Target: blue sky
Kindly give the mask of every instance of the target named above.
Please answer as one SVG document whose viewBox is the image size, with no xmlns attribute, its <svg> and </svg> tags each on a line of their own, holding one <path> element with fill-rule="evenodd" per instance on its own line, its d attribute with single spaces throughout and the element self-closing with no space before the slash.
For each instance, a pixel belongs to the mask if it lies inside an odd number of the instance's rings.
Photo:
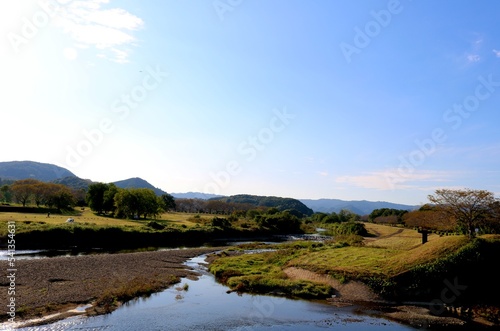
<svg viewBox="0 0 500 331">
<path fill-rule="evenodd" d="M 0 4 L 1 100 L 2 143 L 0 161 L 27 160 L 57 164 L 82 177 L 106 183 L 137 176 L 170 193 L 193 191 L 228 195 L 241 193 L 299 198 L 386 201 L 410 204 L 427 203 L 427 195 L 440 188 L 485 189 L 500 195 L 500 36 L 498 32 L 500 5 L 497 1 L 395 1 L 215 0 L 199 1 L 51 0 L 29 1 L 5 0 Z"/>
</svg>

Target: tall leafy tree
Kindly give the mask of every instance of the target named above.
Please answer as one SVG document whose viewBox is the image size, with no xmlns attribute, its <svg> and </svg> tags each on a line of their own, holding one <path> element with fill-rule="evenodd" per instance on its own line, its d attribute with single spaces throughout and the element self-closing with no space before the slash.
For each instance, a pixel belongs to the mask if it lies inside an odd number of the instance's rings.
<svg viewBox="0 0 500 331">
<path fill-rule="evenodd" d="M 153 190 L 144 188 L 140 188 L 136 189 L 132 188 L 133 189 L 119 189 L 114 198 L 117 216 L 120 217 L 134 218 L 142 216 L 145 218 L 149 216 L 157 216 L 161 210 L 161 199 L 157 197 Z"/>
<path fill-rule="evenodd" d="M 10 185 L 4 184 L 0 189 L 1 194 L 2 192 L 2 200 L 6 203 L 10 203 L 12 198 L 12 193 L 10 189 Z"/>
<path fill-rule="evenodd" d="M 107 183 L 107 189 L 104 193 L 103 198 L 103 206 L 102 206 L 105 213 L 110 212 L 114 213 L 115 209 L 116 209 L 114 201 L 115 196 L 118 191 L 118 187 L 113 183 L 109 183 L 108 185 Z"/>
<path fill-rule="evenodd" d="M 11 185 L 11 190 L 16 201 L 16 202 L 20 203 L 24 206 L 29 202 L 32 197 L 34 192 L 34 188 L 36 184 L 40 183 L 40 181 L 32 179 L 22 179 L 24 180 L 19 180 L 15 182 Z"/>
<path fill-rule="evenodd" d="M 90 208 L 95 212 L 99 214 L 103 213 L 105 209 L 105 194 L 108 189 L 108 184 L 102 183 L 94 183 L 89 186 L 86 197 L 86 201 Z"/>
<path fill-rule="evenodd" d="M 176 204 L 175 200 L 173 196 L 167 193 L 162 195 L 161 194 L 161 198 L 163 203 L 163 209 L 166 211 L 168 211 L 176 208 Z"/>
<path fill-rule="evenodd" d="M 478 190 L 466 189 L 460 190 L 440 189 L 435 191 L 435 194 L 428 196 L 429 201 L 437 206 L 439 210 L 455 220 L 460 228 L 472 239 L 475 235 L 475 230 L 494 218 L 495 211 L 498 205 L 498 200 L 495 198 L 493 193 L 485 190 Z M 500 222 L 497 218 L 496 222 Z"/>
<path fill-rule="evenodd" d="M 73 194 L 70 189 L 66 186 L 61 184 L 50 184 L 52 187 L 51 193 L 47 197 L 46 205 L 57 208 L 59 210 L 67 210 L 72 209 L 76 202 Z"/>
</svg>

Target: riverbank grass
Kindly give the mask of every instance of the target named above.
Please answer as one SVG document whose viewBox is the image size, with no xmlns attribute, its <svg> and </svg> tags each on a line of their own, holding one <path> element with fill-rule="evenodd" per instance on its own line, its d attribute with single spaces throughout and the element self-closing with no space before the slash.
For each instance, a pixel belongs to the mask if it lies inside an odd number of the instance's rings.
<svg viewBox="0 0 500 331">
<path fill-rule="evenodd" d="M 313 242 L 297 242 L 292 244 L 288 243 L 276 245 L 277 250 L 262 253 L 248 254 L 232 250 L 227 253 L 221 254 L 224 258 L 216 258 L 210 265 L 209 269 L 215 276 L 218 281 L 228 286 L 232 291 L 265 294 L 272 294 L 294 298 L 315 299 L 320 299 L 329 297 L 335 292 L 332 288 L 326 285 L 304 280 L 290 280 L 283 271 L 283 267 L 291 260 L 301 255 L 304 250 L 314 250 L 318 244 Z M 226 254 L 233 255 L 228 257 Z"/>
<path fill-rule="evenodd" d="M 319 283 L 307 284 L 298 284 L 287 278 L 284 269 L 292 267 L 297 268 L 334 278 L 342 283 L 352 280 L 359 280 L 367 283 L 380 293 L 384 293 L 384 287 L 392 286 L 391 278 L 408 271 L 420 265 L 432 263 L 442 257 L 457 251 L 467 243 L 467 238 L 463 236 L 443 236 L 433 235 L 425 245 L 419 244 L 415 240 L 421 240 L 417 231 L 408 229 L 385 227 L 384 228 L 372 227 L 375 232 L 374 237 L 367 237 L 363 245 L 351 246 L 341 242 L 298 242 L 273 245 L 275 251 L 255 254 L 238 254 L 227 252 L 228 256 L 221 254 L 219 259 L 212 262 L 210 270 L 221 283 L 225 284 L 235 291 L 256 293 L 279 292 L 285 295 L 306 298 L 323 298 L 332 294 L 335 290 L 324 287 L 318 288 Z"/>
</svg>

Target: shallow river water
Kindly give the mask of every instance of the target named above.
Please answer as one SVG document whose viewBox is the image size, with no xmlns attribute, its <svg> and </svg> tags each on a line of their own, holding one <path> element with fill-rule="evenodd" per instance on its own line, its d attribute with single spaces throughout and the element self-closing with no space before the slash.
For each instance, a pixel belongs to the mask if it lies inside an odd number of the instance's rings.
<svg viewBox="0 0 500 331">
<path fill-rule="evenodd" d="M 103 330 L 134 331 L 173 330 L 177 331 L 190 330 L 194 331 L 219 330 L 243 331 L 286 330 L 334 330 L 351 331 L 356 330 L 371 331 L 375 330 L 394 331 L 412 330 L 416 329 L 383 319 L 356 314 L 353 307 L 340 308 L 325 304 L 299 300 L 293 300 L 269 296 L 227 293 L 228 288 L 216 282 L 211 274 L 206 271 L 204 261 L 205 255 L 189 260 L 186 264 L 200 271 L 201 277 L 197 280 L 183 279 L 178 285 L 146 298 L 136 299 L 124 305 L 110 314 L 93 317 L 74 317 L 48 325 L 28 328 L 17 328 L 21 331 Z"/>
</svg>

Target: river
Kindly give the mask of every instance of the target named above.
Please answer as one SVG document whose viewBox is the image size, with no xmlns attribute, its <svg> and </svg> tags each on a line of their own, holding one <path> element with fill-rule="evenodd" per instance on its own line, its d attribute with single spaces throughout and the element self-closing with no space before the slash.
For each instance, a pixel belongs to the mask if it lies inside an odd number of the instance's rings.
<svg viewBox="0 0 500 331">
<path fill-rule="evenodd" d="M 220 330 L 243 331 L 308 330 L 325 330 L 330 329 L 348 331 L 361 330 L 365 331 L 380 330 L 406 331 L 416 329 L 387 320 L 356 313 L 354 307 L 345 307 L 341 308 L 326 304 L 300 300 L 293 300 L 269 296 L 231 293 L 227 293 L 228 288 L 216 282 L 213 276 L 208 272 L 204 260 L 206 256 L 198 256 L 185 263 L 199 271 L 201 277 L 197 280 L 182 279 L 180 284 L 145 298 L 136 299 L 127 303 L 110 314 L 92 317 L 76 316 L 51 324 L 36 327 L 18 328 L 19 331 L 112 330 L 120 331 L 187 330 L 197 331 Z"/>
</svg>

